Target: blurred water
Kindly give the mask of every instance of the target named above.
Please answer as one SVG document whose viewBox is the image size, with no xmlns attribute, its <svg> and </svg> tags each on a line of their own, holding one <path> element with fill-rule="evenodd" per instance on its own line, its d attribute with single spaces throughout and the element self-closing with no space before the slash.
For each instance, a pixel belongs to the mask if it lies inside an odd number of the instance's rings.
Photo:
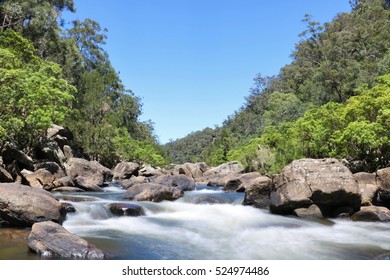
<svg viewBox="0 0 390 280">
<path fill-rule="evenodd" d="M 174 202 L 165 201 L 160 203 L 144 202 L 131 202 L 144 207 L 146 216 L 136 217 L 115 217 L 108 211 L 107 204 L 114 202 L 130 202 L 122 200 L 123 191 L 111 188 L 107 193 L 66 194 L 67 203 L 73 196 L 76 202 L 71 202 L 78 212 L 69 215 L 63 226 L 68 230 L 92 242 L 99 247 L 109 252 L 113 259 L 258 259 L 278 260 L 287 259 L 373 259 L 390 251 L 390 224 L 354 222 L 343 220 L 335 220 L 333 225 L 319 223 L 296 218 L 273 215 L 267 211 L 241 205 L 243 194 L 237 193 L 225 193 L 221 189 L 198 186 L 196 191 L 186 193 L 184 197 Z M 89 201 L 92 196 L 95 201 Z M 83 196 L 87 200 L 82 202 Z"/>
</svg>

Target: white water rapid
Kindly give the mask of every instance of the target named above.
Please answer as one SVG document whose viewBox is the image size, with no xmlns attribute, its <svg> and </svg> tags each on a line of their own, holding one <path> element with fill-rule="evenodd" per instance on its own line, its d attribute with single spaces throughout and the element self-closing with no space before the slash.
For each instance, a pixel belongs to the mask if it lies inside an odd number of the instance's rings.
<svg viewBox="0 0 390 280">
<path fill-rule="evenodd" d="M 262 210 L 247 206 L 242 206 L 242 194 L 234 193 L 225 193 L 221 190 L 201 187 L 195 191 L 186 193 L 184 197 L 174 202 L 132 202 L 121 200 L 124 191 L 112 186 L 105 193 L 67 194 L 60 195 L 58 199 L 72 203 L 78 212 L 69 215 L 63 226 L 69 231 L 89 240 L 102 249 L 108 251 L 113 259 L 195 259 L 199 260 L 210 259 L 265 259 L 269 260 L 320 259 L 374 259 L 386 255 L 390 252 L 390 224 L 354 222 L 346 220 L 333 220 L 332 222 L 324 223 L 270 214 L 267 210 Z M 107 205 L 113 202 L 124 202 L 137 204 L 143 207 L 146 215 L 138 217 L 116 217 L 109 212 Z"/>
</svg>

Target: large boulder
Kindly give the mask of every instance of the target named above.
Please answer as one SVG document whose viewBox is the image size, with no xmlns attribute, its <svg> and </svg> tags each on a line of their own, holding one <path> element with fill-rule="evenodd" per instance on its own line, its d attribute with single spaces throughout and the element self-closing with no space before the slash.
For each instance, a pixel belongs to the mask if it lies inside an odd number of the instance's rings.
<svg viewBox="0 0 390 280">
<path fill-rule="evenodd" d="M 378 192 L 379 188 L 379 185 L 377 181 L 376 175 L 377 174 L 373 173 L 360 172 L 358 173 L 353 174 L 354 179 L 356 180 L 358 184 L 359 192 L 361 194 L 362 200 L 362 206 L 368 206 L 373 204 L 376 200 L 376 196 Z"/>
<path fill-rule="evenodd" d="M 114 168 L 112 171 L 114 180 L 119 180 L 128 179 L 132 177 L 133 176 L 138 176 L 138 172 L 140 168 L 139 164 L 132 162 L 119 162 Z"/>
<path fill-rule="evenodd" d="M 136 184 L 129 188 L 122 198 L 137 201 L 145 201 L 160 202 L 164 200 L 171 200 L 169 201 L 175 200 L 184 195 L 183 191 L 176 187 L 169 187 L 161 184 L 151 183 L 143 183 L 139 184 Z"/>
<path fill-rule="evenodd" d="M 15 183 L 5 183 L 0 185 L 0 223 L 6 226 L 25 227 L 31 227 L 34 223 L 44 221 L 53 221 L 57 223 L 61 223 L 65 220 L 66 213 L 63 208 L 61 203 L 57 200 L 48 192 L 44 190 L 32 188 L 28 186 L 22 185 Z"/>
<path fill-rule="evenodd" d="M 353 215 L 352 215 L 351 219 L 354 221 L 358 221 L 377 222 L 390 222 L 390 211 L 389 209 L 385 207 L 373 206 L 363 206 L 365 207 L 361 207 L 360 211 L 359 211 Z"/>
<path fill-rule="evenodd" d="M 203 176 L 203 172 L 199 164 L 193 163 L 186 163 L 179 165 L 175 166 L 174 170 L 174 174 L 177 175 L 183 174 L 184 175 L 190 178 L 196 179 L 201 177 Z"/>
<path fill-rule="evenodd" d="M 163 175 L 159 176 L 153 180 L 153 183 L 161 184 L 170 187 L 176 187 L 183 191 L 191 191 L 195 190 L 195 180 L 186 176 L 187 175 L 181 174 L 179 175 Z"/>
<path fill-rule="evenodd" d="M 307 208 L 313 204 L 317 205 L 325 216 L 334 216 L 338 208 L 343 207 L 351 207 L 355 212 L 360 209 L 361 201 L 358 185 L 351 172 L 347 167 L 337 160 L 329 158 L 330 159 L 303 159 L 294 161 L 283 169 L 282 173 L 274 177 L 273 184 L 273 190 L 270 196 L 270 208 L 271 212 L 279 214 L 291 214 L 296 208 Z"/>
<path fill-rule="evenodd" d="M 28 237 L 28 246 L 33 251 L 44 258 L 53 259 L 86 259 L 101 260 L 107 257 L 104 251 L 100 250 L 96 246 L 81 238 L 69 232 L 60 225 L 49 221 L 45 222 L 35 223 L 32 228 L 30 235 Z"/>
<path fill-rule="evenodd" d="M 270 200 L 270 196 L 272 188 L 272 181 L 269 177 L 265 176 L 259 176 L 252 179 L 244 183 L 245 193 L 243 205 L 249 205 L 253 206 L 257 208 L 269 208 Z"/>
<path fill-rule="evenodd" d="M 95 161 L 88 161 L 84 159 L 78 158 L 72 158 L 66 163 L 65 168 L 67 175 L 71 177 L 75 181 L 75 185 L 87 191 L 102 191 L 102 187 L 106 181 L 110 181 L 112 179 L 113 175 L 110 169 L 107 168 Z"/>
</svg>

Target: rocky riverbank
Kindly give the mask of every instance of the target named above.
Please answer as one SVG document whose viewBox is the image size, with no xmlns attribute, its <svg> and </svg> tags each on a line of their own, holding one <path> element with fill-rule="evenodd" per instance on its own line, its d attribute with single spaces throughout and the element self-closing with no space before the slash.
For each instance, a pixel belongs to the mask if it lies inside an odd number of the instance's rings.
<svg viewBox="0 0 390 280">
<path fill-rule="evenodd" d="M 335 159 L 305 159 L 297 160 L 286 166 L 280 174 L 268 177 L 257 172 L 245 173 L 242 165 L 236 161 L 211 168 L 204 163 L 187 163 L 179 165 L 171 165 L 163 169 L 130 162 L 121 162 L 111 169 L 96 162 L 75 156 L 69 144 L 73 135 L 65 128 L 54 126 L 32 158 L 8 144 L 4 148 L 1 154 L 0 171 L 0 227 L 23 228 L 31 228 L 27 243 L 30 250 L 45 258 L 90 259 L 102 259 L 109 258 L 106 253 L 100 250 L 90 243 L 70 233 L 61 226 L 68 212 L 76 211 L 71 205 L 59 202 L 52 194 L 58 192 L 102 192 L 110 184 L 115 184 L 127 190 L 122 198 L 131 201 L 145 201 L 160 202 L 166 200 L 173 201 L 183 196 L 184 192 L 194 190 L 196 183 L 211 186 L 222 186 L 226 192 L 245 192 L 244 205 L 266 209 L 277 215 L 292 215 L 308 219 L 340 218 L 361 221 L 390 222 L 390 168 L 381 169 L 374 173 L 353 173 L 341 162 Z M 126 215 L 133 216 L 144 215 L 143 209 L 131 203 L 110 205 L 111 212 L 115 215 Z"/>
</svg>

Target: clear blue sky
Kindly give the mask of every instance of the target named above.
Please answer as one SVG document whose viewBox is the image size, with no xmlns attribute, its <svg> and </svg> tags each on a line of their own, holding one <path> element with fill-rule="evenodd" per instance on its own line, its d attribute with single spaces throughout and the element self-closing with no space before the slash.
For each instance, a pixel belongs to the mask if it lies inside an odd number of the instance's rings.
<svg viewBox="0 0 390 280">
<path fill-rule="evenodd" d="M 171 139 L 181 138 L 194 131 L 220 124 L 243 105 L 251 87 L 256 74 L 271 75 L 278 74 L 279 69 L 290 62 L 290 55 L 299 39 L 298 34 L 304 30 L 305 26 L 301 21 L 305 13 L 313 15 L 313 19 L 322 23 L 331 21 L 337 13 L 350 11 L 349 0 L 281 0 L 277 1 L 253 0 L 116 0 L 112 1 L 92 0 L 75 0 L 76 14 L 72 15 L 66 14 L 66 20 L 91 18 L 99 22 L 103 28 L 108 28 L 108 38 L 106 48 L 114 68 L 118 71 L 125 86 L 142 99 L 143 109 L 141 120 L 150 120 L 154 123 L 155 131 L 161 143 L 165 143 Z"/>
</svg>

